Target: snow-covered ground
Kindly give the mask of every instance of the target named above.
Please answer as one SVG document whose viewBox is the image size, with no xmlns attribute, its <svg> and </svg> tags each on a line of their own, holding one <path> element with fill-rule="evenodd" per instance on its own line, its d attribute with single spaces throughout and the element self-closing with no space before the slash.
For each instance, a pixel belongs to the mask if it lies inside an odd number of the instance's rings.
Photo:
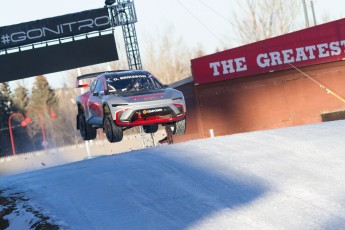
<svg viewBox="0 0 345 230">
<path fill-rule="evenodd" d="M 296 127 L 239 134 L 132 151 L 127 153 L 101 157 L 11 176 L 2 176 L 0 182 L 0 228 L 9 225 L 8 229 L 27 229 L 43 226 L 53 229 L 94 229 L 220 229 L 345 229 L 345 121 L 330 122 Z"/>
</svg>

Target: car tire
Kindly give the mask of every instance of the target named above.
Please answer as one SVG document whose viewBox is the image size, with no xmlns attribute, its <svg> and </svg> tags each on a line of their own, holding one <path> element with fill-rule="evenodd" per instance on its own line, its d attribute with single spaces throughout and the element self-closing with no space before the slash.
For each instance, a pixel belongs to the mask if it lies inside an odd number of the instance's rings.
<svg viewBox="0 0 345 230">
<path fill-rule="evenodd" d="M 108 141 L 112 143 L 121 141 L 123 138 L 123 132 L 122 128 L 116 125 L 111 116 L 106 116 L 104 120 L 104 129 L 106 136 L 108 140 Z"/>
<path fill-rule="evenodd" d="M 152 124 L 150 125 L 143 125 L 143 131 L 146 133 L 156 133 L 158 130 L 158 124 Z"/>
<path fill-rule="evenodd" d="M 172 129 L 172 134 L 175 136 L 181 135 L 185 133 L 186 129 L 186 120 L 185 118 L 179 121 L 177 121 L 172 125 L 170 125 L 171 131 Z"/>
<path fill-rule="evenodd" d="M 92 140 L 96 138 L 97 134 L 97 129 L 96 129 L 89 125 L 87 123 L 84 115 L 79 115 L 79 128 L 81 136 L 83 140 Z"/>
</svg>

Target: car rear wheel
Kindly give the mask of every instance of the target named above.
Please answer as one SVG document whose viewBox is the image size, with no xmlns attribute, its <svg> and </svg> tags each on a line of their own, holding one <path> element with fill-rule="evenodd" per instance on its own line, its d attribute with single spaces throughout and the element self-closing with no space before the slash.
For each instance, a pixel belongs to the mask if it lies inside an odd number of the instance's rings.
<svg viewBox="0 0 345 230">
<path fill-rule="evenodd" d="M 113 143 L 114 142 L 118 142 L 122 140 L 123 138 L 123 132 L 122 128 L 116 125 L 111 116 L 106 116 L 104 122 L 104 128 L 106 135 L 107 138 L 109 142 Z"/>
<path fill-rule="evenodd" d="M 172 129 L 172 134 L 176 136 L 184 134 L 186 130 L 186 120 L 185 118 L 179 121 L 177 121 L 172 125 L 170 125 L 171 131 Z"/>
<path fill-rule="evenodd" d="M 150 125 L 143 125 L 143 129 L 145 133 L 156 133 L 158 130 L 158 124 L 152 124 Z"/>
<path fill-rule="evenodd" d="M 85 119 L 85 116 L 83 115 L 79 115 L 79 128 L 81 136 L 83 140 L 92 140 L 96 138 L 97 134 L 97 129 L 93 128 L 92 126 L 88 125 Z"/>
</svg>

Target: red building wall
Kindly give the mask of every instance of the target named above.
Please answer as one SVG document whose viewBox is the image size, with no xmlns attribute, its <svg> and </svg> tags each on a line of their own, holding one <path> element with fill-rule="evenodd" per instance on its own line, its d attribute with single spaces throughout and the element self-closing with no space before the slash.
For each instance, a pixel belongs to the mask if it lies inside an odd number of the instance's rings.
<svg viewBox="0 0 345 230">
<path fill-rule="evenodd" d="M 321 88 L 309 79 L 294 71 L 282 71 L 275 73 L 255 76 L 251 78 L 243 79 L 234 82 L 228 81 L 204 85 L 196 86 L 200 110 L 199 118 L 203 121 L 200 128 L 201 136 L 206 138 L 209 134 L 209 129 L 213 129 L 216 136 L 220 135 L 290 126 L 308 124 L 322 121 L 321 114 L 336 111 L 345 110 L 345 104 Z M 306 71 L 320 81 L 336 91 L 341 95 L 345 96 L 345 66 L 343 62 L 327 64 L 303 68 Z"/>
<path fill-rule="evenodd" d="M 259 130 L 276 128 L 321 122 L 325 114 L 340 111 L 345 111 L 345 54 L 345 19 L 336 21 L 258 42 L 191 60 L 192 65 L 193 81 L 176 87 L 184 93 L 187 103 L 187 131 L 185 135 L 175 138 L 176 142 L 200 138 L 210 137 L 210 128 L 216 136 Z M 325 86 L 336 94 L 338 98 L 319 86 Z M 270 66 L 264 67 L 260 66 L 264 62 Z"/>
<path fill-rule="evenodd" d="M 176 142 L 209 137 L 210 135 L 209 130 L 213 129 L 215 136 L 232 134 L 236 133 L 268 129 L 315 123 L 322 121 L 322 114 L 338 111 L 345 111 L 345 103 L 328 93 L 317 84 L 295 70 L 286 70 L 276 72 L 257 75 L 250 77 L 199 85 L 196 85 L 192 82 L 176 87 L 185 94 L 187 105 L 187 131 L 185 135 L 173 138 Z M 334 62 L 301 68 L 301 70 L 328 87 L 343 97 L 345 96 L 345 61 Z"/>
</svg>

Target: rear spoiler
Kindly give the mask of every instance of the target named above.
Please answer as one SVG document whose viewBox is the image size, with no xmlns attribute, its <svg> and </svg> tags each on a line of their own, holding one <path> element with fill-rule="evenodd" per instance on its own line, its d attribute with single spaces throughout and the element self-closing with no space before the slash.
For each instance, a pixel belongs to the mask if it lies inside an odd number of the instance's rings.
<svg viewBox="0 0 345 230">
<path fill-rule="evenodd" d="M 90 78 L 94 78 L 103 73 L 106 73 L 104 72 L 97 72 L 99 73 L 94 73 L 78 76 L 76 80 L 76 88 L 84 88 L 89 86 L 89 84 L 80 84 L 80 80 L 88 79 Z"/>
<path fill-rule="evenodd" d="M 114 71 L 106 71 L 94 73 L 82 75 L 77 77 L 76 82 L 76 88 L 84 88 L 89 86 L 89 84 L 80 84 L 80 80 L 88 79 L 90 78 L 94 78 L 101 74 L 106 73 L 119 72 L 128 71 L 126 70 L 118 70 Z"/>
</svg>

